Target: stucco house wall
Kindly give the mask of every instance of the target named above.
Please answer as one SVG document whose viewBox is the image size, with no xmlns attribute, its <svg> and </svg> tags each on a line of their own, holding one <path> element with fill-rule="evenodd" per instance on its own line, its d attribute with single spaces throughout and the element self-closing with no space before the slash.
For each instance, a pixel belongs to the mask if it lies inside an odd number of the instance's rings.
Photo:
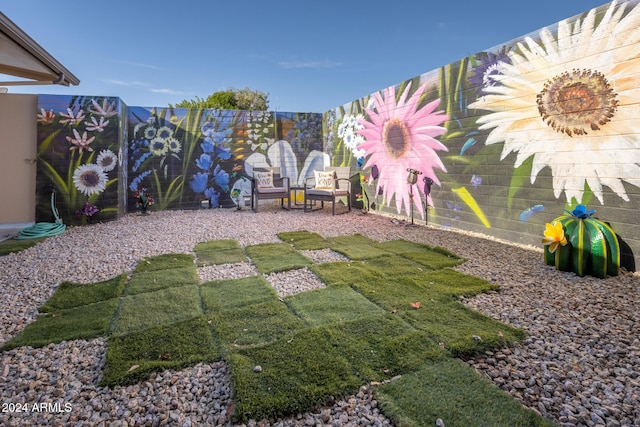
<svg viewBox="0 0 640 427">
<path fill-rule="evenodd" d="M 0 227 L 12 228 L 28 226 L 35 221 L 36 157 L 36 124 L 34 118 L 37 102 L 37 95 L 30 95 L 8 94 L 0 94 Z"/>
</svg>

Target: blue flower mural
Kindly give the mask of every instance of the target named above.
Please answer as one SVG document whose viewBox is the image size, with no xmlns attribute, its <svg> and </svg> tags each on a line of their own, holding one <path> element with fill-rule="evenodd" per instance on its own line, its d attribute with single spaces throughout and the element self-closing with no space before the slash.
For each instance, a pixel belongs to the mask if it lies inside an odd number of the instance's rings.
<svg viewBox="0 0 640 427">
<path fill-rule="evenodd" d="M 226 194 L 229 198 L 230 186 L 230 174 L 221 166 L 231 158 L 230 145 L 232 141 L 233 127 L 237 120 L 233 111 L 211 110 L 205 122 L 201 127 L 201 131 L 204 138 L 200 144 L 201 152 L 200 156 L 196 158 L 195 163 L 198 171 L 192 175 L 189 184 L 192 191 L 201 195 L 202 199 L 209 199 L 211 207 L 219 207 L 221 194 Z"/>
</svg>

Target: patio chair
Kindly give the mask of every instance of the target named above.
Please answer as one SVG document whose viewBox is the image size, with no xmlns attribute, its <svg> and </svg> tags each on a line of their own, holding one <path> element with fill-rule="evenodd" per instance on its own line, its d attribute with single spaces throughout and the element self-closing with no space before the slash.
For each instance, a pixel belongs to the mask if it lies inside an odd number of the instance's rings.
<svg viewBox="0 0 640 427">
<path fill-rule="evenodd" d="M 351 194 L 350 167 L 325 167 L 325 171 L 314 171 L 314 177 L 309 177 L 305 180 L 304 201 L 304 212 L 308 212 L 313 210 L 314 202 L 319 201 L 322 209 L 324 206 L 324 201 L 332 202 L 332 215 L 336 214 L 335 204 L 339 199 L 344 198 L 348 211 L 352 210 L 350 202 Z"/>
<path fill-rule="evenodd" d="M 288 177 L 280 177 L 279 168 L 273 168 L 275 169 L 255 170 L 251 179 L 251 208 L 257 213 L 259 200 L 276 199 L 281 199 L 281 207 L 284 207 L 284 199 L 287 199 L 287 209 L 291 210 L 290 189 L 290 182 Z"/>
</svg>

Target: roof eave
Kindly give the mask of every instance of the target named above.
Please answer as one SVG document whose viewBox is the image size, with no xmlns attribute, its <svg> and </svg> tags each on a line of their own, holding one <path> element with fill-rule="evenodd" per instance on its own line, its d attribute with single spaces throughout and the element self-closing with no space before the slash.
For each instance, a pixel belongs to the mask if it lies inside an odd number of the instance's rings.
<svg viewBox="0 0 640 427">
<path fill-rule="evenodd" d="M 7 74 L 28 79 L 32 81 L 0 82 L 0 85 L 55 84 L 67 86 L 72 85 L 78 85 L 81 81 L 14 23 L 0 11 L 0 31 L 23 49 L 27 53 L 35 58 L 47 68 L 51 70 L 51 73 L 57 77 L 53 79 L 41 76 L 21 70 L 14 70 L 9 68 L 2 71 Z"/>
</svg>

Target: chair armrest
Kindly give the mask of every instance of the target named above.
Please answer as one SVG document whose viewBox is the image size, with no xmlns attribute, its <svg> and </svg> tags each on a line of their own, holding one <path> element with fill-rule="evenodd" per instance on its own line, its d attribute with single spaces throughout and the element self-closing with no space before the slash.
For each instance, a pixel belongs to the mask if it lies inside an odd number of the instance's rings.
<svg viewBox="0 0 640 427">
<path fill-rule="evenodd" d="M 311 176 L 306 178 L 305 177 L 304 183 L 305 189 L 311 189 L 315 187 L 315 177 Z"/>
<path fill-rule="evenodd" d="M 288 189 L 289 191 L 290 187 L 290 178 L 285 176 L 285 177 L 280 178 L 281 182 L 282 182 L 282 186 Z"/>
</svg>

